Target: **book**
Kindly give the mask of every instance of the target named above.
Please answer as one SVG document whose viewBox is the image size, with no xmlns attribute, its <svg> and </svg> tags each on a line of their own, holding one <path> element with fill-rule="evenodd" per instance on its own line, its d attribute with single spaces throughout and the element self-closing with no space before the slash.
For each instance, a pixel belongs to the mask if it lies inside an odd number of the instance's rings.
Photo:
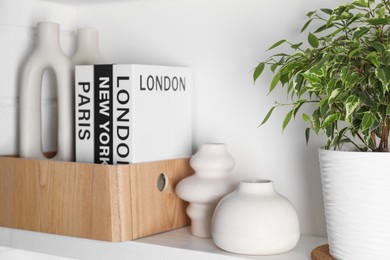
<svg viewBox="0 0 390 260">
<path fill-rule="evenodd" d="M 84 78 L 93 79 L 92 97 L 91 116 L 94 120 L 88 122 L 93 125 L 91 134 L 93 142 L 81 142 L 80 136 L 76 136 L 76 161 L 112 164 L 124 164 L 190 157 L 192 153 L 191 77 L 189 68 L 179 67 L 130 64 L 116 64 L 112 65 L 90 65 L 76 66 L 76 85 L 81 83 Z M 80 110 L 80 102 L 76 103 L 76 111 Z M 81 153 L 87 153 L 89 155 L 77 156 Z"/>
<path fill-rule="evenodd" d="M 93 66 L 78 66 L 75 72 L 75 147 L 75 161 L 80 162 L 90 163 L 94 162 L 94 117 L 93 113 L 94 109 L 94 91 Z"/>
<path fill-rule="evenodd" d="M 192 152 L 192 127 L 191 104 L 191 81 L 189 68 L 166 66 L 127 64 L 114 64 L 113 69 L 114 101 L 114 136 L 113 140 L 114 150 L 113 160 L 114 164 L 132 163 L 189 157 Z"/>
<path fill-rule="evenodd" d="M 113 164 L 113 119 L 112 115 L 114 98 L 113 97 L 113 86 L 112 82 L 113 80 L 112 65 L 106 64 L 94 65 L 94 120 L 94 162 L 101 164 Z"/>
</svg>

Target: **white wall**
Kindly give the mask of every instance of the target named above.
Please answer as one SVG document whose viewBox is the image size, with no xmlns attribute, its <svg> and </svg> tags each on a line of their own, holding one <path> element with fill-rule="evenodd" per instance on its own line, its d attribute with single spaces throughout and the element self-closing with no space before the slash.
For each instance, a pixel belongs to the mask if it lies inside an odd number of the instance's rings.
<svg viewBox="0 0 390 260">
<path fill-rule="evenodd" d="M 306 126 L 300 122 L 300 117 L 288 127 L 282 136 L 281 125 L 286 110 L 277 110 L 267 124 L 261 128 L 257 127 L 276 99 L 283 101 L 286 95 L 283 90 L 267 96 L 268 88 L 272 75 L 268 73 L 253 86 L 251 70 L 270 53 L 263 52 L 273 43 L 282 38 L 298 40 L 306 35 L 297 35 L 305 19 L 305 14 L 313 9 L 325 7 L 332 7 L 345 0 L 295 0 L 264 1 L 264 0 L 142 0 L 71 7 L 59 4 L 27 0 L 16 0 L 23 3 L 20 17 L 5 16 L 9 9 L 15 8 L 14 0 L 0 0 L 0 57 L 8 61 L 1 63 L 0 77 L 3 83 L 0 98 L 0 116 L 11 123 L 0 128 L 0 152 L 4 154 L 16 153 L 16 128 L 17 76 L 22 61 L 32 47 L 31 28 L 37 20 L 57 20 L 65 30 L 62 36 L 67 53 L 71 53 L 73 34 L 67 30 L 89 25 L 100 29 L 101 51 L 108 61 L 116 63 L 134 63 L 189 66 L 192 70 L 194 83 L 193 102 L 193 133 L 194 151 L 204 142 L 225 142 L 237 162 L 233 174 L 238 178 L 265 178 L 273 180 L 278 191 L 290 199 L 297 208 L 301 223 L 301 231 L 306 234 L 325 235 L 325 227 L 317 153 L 322 141 L 315 137 L 307 148 L 305 144 L 304 131 Z"/>
<path fill-rule="evenodd" d="M 268 86 L 272 74 L 267 75 L 253 86 L 251 71 L 259 61 L 265 59 L 268 54 L 264 52 L 271 44 L 283 38 L 295 39 L 307 37 L 297 35 L 305 20 L 305 14 L 313 9 L 336 6 L 341 0 L 326 1 L 288 0 L 271 1 L 249 0 L 148 0 L 80 7 L 78 14 L 79 25 L 91 25 L 100 29 L 101 51 L 111 62 L 122 63 L 139 63 L 188 66 L 192 69 L 194 82 L 193 111 L 194 133 L 193 137 L 195 150 L 204 142 L 222 142 L 227 144 L 230 151 L 236 160 L 236 166 L 233 172 L 238 178 L 265 178 L 274 180 L 277 190 L 291 200 L 298 210 L 303 233 L 325 235 L 324 213 L 317 155 L 317 148 L 322 144 L 315 138 L 306 148 L 304 133 L 305 125 L 300 122 L 300 117 L 281 135 L 281 125 L 286 110 L 275 111 L 268 124 L 260 128 L 257 127 L 276 98 L 283 101 L 286 95 L 283 91 L 267 96 Z"/>
</svg>

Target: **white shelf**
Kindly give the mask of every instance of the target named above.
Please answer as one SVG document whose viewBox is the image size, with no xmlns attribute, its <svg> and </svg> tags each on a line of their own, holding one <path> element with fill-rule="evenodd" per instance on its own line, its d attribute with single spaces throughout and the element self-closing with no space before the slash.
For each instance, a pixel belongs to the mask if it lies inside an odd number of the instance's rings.
<svg viewBox="0 0 390 260">
<path fill-rule="evenodd" d="M 76 6 L 87 5 L 107 3 L 117 2 L 132 1 L 130 0 L 43 0 L 46 1 L 51 2 L 55 2 L 66 5 L 71 5 Z"/>
<path fill-rule="evenodd" d="M 84 239 L 33 232 L 0 227 L 0 260 L 27 259 L 59 260 L 72 259 L 88 260 L 92 259 L 96 260 L 111 259 L 119 260 L 124 259 L 140 259 L 144 260 L 151 259 L 184 259 L 193 260 L 197 259 L 220 260 L 248 259 L 271 260 L 309 260 L 312 249 L 318 246 L 326 243 L 326 238 L 313 236 L 301 236 L 299 243 L 294 249 L 286 253 L 268 256 L 251 256 L 232 254 L 221 250 L 215 246 L 211 239 L 198 238 L 190 235 L 188 227 L 148 237 L 134 241 L 115 243 L 106 242 Z"/>
</svg>

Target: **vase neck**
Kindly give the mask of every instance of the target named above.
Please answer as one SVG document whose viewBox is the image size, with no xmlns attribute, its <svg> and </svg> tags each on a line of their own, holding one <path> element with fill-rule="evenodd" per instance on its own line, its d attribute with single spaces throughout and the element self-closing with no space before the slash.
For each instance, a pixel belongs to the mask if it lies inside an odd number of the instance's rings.
<svg viewBox="0 0 390 260">
<path fill-rule="evenodd" d="M 227 148 L 225 144 L 219 143 L 211 143 L 207 144 L 203 144 L 199 149 L 199 151 L 200 153 L 215 154 L 227 153 Z"/>
<path fill-rule="evenodd" d="M 239 183 L 238 188 L 238 192 L 246 193 L 261 194 L 270 194 L 275 193 L 273 182 L 269 180 L 255 179 L 253 180 L 244 180 Z"/>
<path fill-rule="evenodd" d="M 37 47 L 40 48 L 46 48 L 44 49 L 51 48 L 60 48 L 59 37 L 59 24 L 55 23 L 43 22 L 42 23 L 38 23 L 37 28 Z"/>
<path fill-rule="evenodd" d="M 98 41 L 98 32 L 96 29 L 90 28 L 82 28 L 77 30 L 77 50 L 90 51 L 97 51 L 99 50 Z"/>
</svg>

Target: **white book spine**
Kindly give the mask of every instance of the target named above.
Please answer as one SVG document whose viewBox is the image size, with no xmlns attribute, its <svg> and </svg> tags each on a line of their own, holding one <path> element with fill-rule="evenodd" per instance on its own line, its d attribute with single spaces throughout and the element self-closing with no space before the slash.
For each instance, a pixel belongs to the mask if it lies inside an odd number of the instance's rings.
<svg viewBox="0 0 390 260">
<path fill-rule="evenodd" d="M 94 161 L 94 83 L 93 66 L 76 66 L 75 73 L 75 158 L 76 162 L 93 163 Z"/>
<path fill-rule="evenodd" d="M 132 162 L 133 158 L 132 125 L 133 102 L 132 85 L 132 65 L 113 65 L 113 96 L 114 100 L 113 104 L 113 164 L 127 164 Z"/>
</svg>

